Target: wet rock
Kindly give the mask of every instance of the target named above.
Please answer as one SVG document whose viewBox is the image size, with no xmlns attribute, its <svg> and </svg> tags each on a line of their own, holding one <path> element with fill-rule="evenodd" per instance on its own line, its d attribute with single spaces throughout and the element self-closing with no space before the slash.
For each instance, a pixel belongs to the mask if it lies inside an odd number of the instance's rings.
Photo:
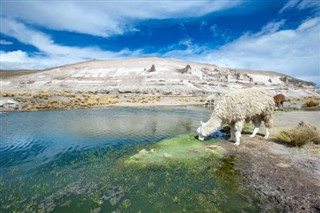
<svg viewBox="0 0 320 213">
<path fill-rule="evenodd" d="M 164 152 L 163 157 L 167 159 L 171 159 L 172 158 L 172 154 L 165 153 Z"/>
<path fill-rule="evenodd" d="M 90 211 L 92 213 L 97 213 L 101 212 L 101 208 L 99 207 L 97 208 L 96 208 Z"/>
<path fill-rule="evenodd" d="M 112 206 L 114 206 L 118 204 L 124 196 L 124 191 L 122 187 L 114 186 L 107 190 L 105 194 L 104 194 L 99 198 L 102 200 L 109 201 Z"/>
</svg>

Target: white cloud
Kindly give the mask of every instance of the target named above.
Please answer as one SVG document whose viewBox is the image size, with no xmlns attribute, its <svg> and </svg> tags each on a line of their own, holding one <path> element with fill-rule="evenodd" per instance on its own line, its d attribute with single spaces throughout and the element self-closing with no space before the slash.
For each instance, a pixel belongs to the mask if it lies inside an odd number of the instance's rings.
<svg viewBox="0 0 320 213">
<path fill-rule="evenodd" d="M 289 9 L 291 9 L 295 7 L 300 1 L 301 0 L 289 0 L 285 6 L 283 7 L 282 8 L 279 12 L 281 13 Z"/>
<path fill-rule="evenodd" d="M 283 26 L 285 22 L 285 20 L 283 19 L 277 22 L 271 22 L 264 26 L 260 32 L 259 31 L 259 35 L 262 35 L 268 33 L 273 33 L 279 30 L 281 26 Z"/>
<path fill-rule="evenodd" d="M 125 58 L 137 57 L 141 55 L 140 50 L 134 51 L 123 50 L 119 52 L 104 51 L 98 50 L 94 50 L 88 51 L 87 49 L 83 49 L 81 53 L 79 53 L 79 49 L 75 48 L 75 49 L 70 48 L 69 51 L 70 55 L 66 57 L 64 54 L 41 54 L 29 55 L 25 52 L 20 50 L 14 51 L 4 52 L 0 52 L 0 69 L 8 70 L 25 69 L 44 69 L 62 65 L 80 62 L 82 61 L 100 59 L 106 59 L 110 60 L 114 59 Z"/>
<path fill-rule="evenodd" d="M 1 39 L 0 40 L 0 45 L 12 45 L 13 43 L 13 42 Z"/>
<path fill-rule="evenodd" d="M 0 15 L 18 20 L 23 20 L 28 23 L 38 25 L 49 29 L 69 31 L 94 35 L 105 37 L 116 34 L 121 34 L 127 31 L 137 30 L 133 25 L 134 21 L 145 19 L 162 19 L 173 18 L 198 17 L 209 13 L 234 7 L 240 4 L 244 0 L 222 1 L 187 1 L 183 2 L 165 1 L 111 1 L 44 1 L 7 1 L 1 2 L 2 9 Z"/>
<path fill-rule="evenodd" d="M 267 70 L 280 72 L 286 74 L 302 79 L 315 82 L 320 82 L 320 40 L 319 36 L 320 28 L 320 17 L 304 21 L 297 29 L 287 30 L 277 30 L 280 23 L 270 23 L 263 27 L 261 31 L 255 34 L 247 33 L 236 40 L 223 46 L 216 50 L 189 44 L 188 50 L 172 51 L 162 55 L 165 57 L 169 57 L 181 60 L 196 61 L 217 64 L 221 66 L 226 66 L 235 68 L 257 70 Z"/>
<path fill-rule="evenodd" d="M 282 13 L 288 10 L 295 9 L 301 10 L 305 9 L 312 8 L 318 11 L 318 13 L 320 9 L 318 0 L 289 0 L 287 4 L 283 7 L 282 8 L 279 12 L 280 13 Z"/>
<path fill-rule="evenodd" d="M 25 62 L 27 58 L 27 54 L 24 52 L 19 50 L 17 51 L 13 51 L 5 53 L 6 52 L 0 52 L 1 53 L 0 56 L 0 61 L 3 62 L 1 61 L 12 62 L 17 62 L 17 63 L 21 62 Z"/>
<path fill-rule="evenodd" d="M 70 47 L 56 44 L 50 37 L 45 34 L 30 28 L 14 20 L 1 17 L 2 29 L 1 33 L 13 37 L 22 43 L 34 46 L 39 50 L 39 53 L 34 55 L 29 55 L 21 50 L 8 52 L 1 52 L 1 56 L 0 60 L 2 69 L 42 69 L 55 66 L 87 60 L 98 59 L 111 59 L 133 57 L 141 54 L 141 50 L 131 51 L 124 49 L 118 52 L 104 51 L 97 47 Z"/>
</svg>

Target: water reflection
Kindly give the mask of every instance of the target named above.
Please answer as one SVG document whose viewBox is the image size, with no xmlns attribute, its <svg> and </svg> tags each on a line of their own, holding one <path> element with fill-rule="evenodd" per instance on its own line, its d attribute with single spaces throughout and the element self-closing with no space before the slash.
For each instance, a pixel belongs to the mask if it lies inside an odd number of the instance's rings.
<svg viewBox="0 0 320 213">
<path fill-rule="evenodd" d="M 110 108 L 108 109 L 80 110 L 67 111 L 39 112 L 4 114 L 0 114 L 1 126 L 0 153 L 0 168 L 7 168 L 13 166 L 21 166 L 27 168 L 31 166 L 40 165 L 49 162 L 74 151 L 82 151 L 90 149 L 97 149 L 107 146 L 120 146 L 126 144 L 145 143 L 158 141 L 164 138 L 180 134 L 192 132 L 196 129 L 200 119 L 207 119 L 210 114 L 206 109 L 199 108 L 195 109 L 181 108 L 142 109 L 136 108 Z"/>
</svg>

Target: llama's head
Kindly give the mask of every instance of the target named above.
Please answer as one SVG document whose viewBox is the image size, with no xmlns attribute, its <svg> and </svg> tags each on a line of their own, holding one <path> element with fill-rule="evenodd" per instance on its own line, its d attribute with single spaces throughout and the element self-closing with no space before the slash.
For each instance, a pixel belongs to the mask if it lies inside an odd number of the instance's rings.
<svg viewBox="0 0 320 213">
<path fill-rule="evenodd" d="M 210 126 L 208 123 L 209 122 L 205 123 L 204 124 L 201 120 L 201 125 L 199 126 L 197 130 L 198 138 L 198 139 L 202 141 L 211 134 L 219 129 L 220 125 L 220 124 L 217 123 L 215 126 L 215 123 L 210 122 Z"/>
</svg>

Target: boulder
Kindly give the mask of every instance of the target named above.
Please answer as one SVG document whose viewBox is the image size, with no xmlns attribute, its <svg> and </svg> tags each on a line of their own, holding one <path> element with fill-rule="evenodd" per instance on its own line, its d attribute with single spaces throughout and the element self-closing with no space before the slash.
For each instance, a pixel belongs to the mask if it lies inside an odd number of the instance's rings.
<svg viewBox="0 0 320 213">
<path fill-rule="evenodd" d="M 0 111 L 16 111 L 21 109 L 21 104 L 16 101 L 12 99 L 8 98 L 0 98 Z"/>
</svg>

